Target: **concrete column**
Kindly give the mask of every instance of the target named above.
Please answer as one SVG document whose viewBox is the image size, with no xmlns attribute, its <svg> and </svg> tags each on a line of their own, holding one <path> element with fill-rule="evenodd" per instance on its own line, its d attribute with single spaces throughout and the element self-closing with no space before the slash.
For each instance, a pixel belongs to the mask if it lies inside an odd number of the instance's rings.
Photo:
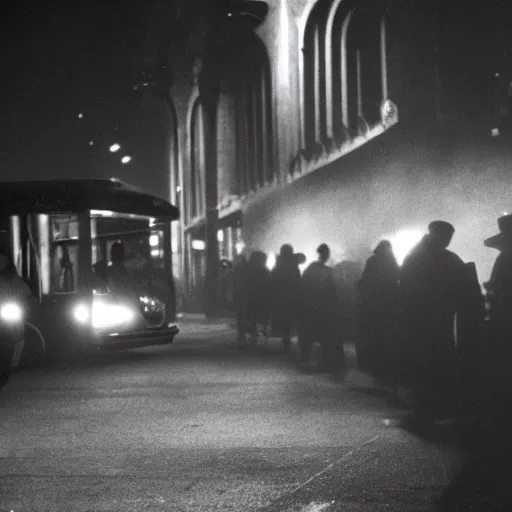
<svg viewBox="0 0 512 512">
<path fill-rule="evenodd" d="M 320 93 L 320 36 L 319 27 L 316 25 L 314 36 L 314 109 L 315 131 L 314 129 L 315 137 L 315 141 L 321 141 L 321 116 Z"/>
<path fill-rule="evenodd" d="M 347 35 L 348 29 L 353 12 L 354 11 L 350 11 L 345 19 L 343 23 L 341 34 L 341 87 L 342 109 L 342 117 L 343 123 L 348 129 L 349 123 L 348 96 L 347 53 Z"/>
<path fill-rule="evenodd" d="M 362 89 L 361 78 L 361 56 L 359 48 L 356 53 L 357 63 L 357 108 L 358 116 L 361 117 L 363 116 Z"/>
<path fill-rule="evenodd" d="M 206 291 L 205 312 L 207 316 L 212 317 L 216 316 L 218 310 L 217 297 L 217 281 L 219 269 L 219 259 L 217 233 L 218 217 L 218 183 L 217 160 L 217 121 L 218 93 L 215 89 L 216 84 L 209 84 L 213 90 L 208 90 L 203 98 L 203 112 L 206 173 L 206 213 L 205 217 L 206 223 Z"/>
<path fill-rule="evenodd" d="M 381 20 L 380 33 L 380 43 L 381 65 L 382 94 L 382 101 L 385 101 L 388 97 L 387 71 L 387 58 L 386 35 L 386 23 L 385 16 L 382 16 Z"/>
</svg>

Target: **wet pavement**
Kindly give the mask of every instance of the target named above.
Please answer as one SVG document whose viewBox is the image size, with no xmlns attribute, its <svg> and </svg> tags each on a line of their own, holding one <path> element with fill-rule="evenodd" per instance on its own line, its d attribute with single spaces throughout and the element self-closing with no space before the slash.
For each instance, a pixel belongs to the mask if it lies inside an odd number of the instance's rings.
<svg viewBox="0 0 512 512">
<path fill-rule="evenodd" d="M 424 439 L 384 423 L 398 414 L 358 371 L 352 370 L 343 378 L 321 372 L 315 367 L 300 367 L 292 354 L 285 353 L 277 339 L 239 350 L 231 324 L 224 321 L 212 323 L 190 320 L 182 322 L 182 332 L 171 345 L 94 358 L 79 364 L 17 372 L 0 394 L 0 512 L 71 511 L 152 511 L 193 512 L 213 511 L 260 512 L 409 511 L 436 510 L 435 501 L 453 478 L 460 464 L 460 451 L 450 445 Z"/>
</svg>

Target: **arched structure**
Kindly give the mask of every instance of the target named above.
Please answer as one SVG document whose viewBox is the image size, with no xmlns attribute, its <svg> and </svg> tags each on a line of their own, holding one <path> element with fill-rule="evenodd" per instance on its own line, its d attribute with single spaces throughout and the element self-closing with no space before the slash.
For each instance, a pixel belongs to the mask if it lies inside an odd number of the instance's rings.
<svg viewBox="0 0 512 512">
<path fill-rule="evenodd" d="M 309 154 L 316 153 L 319 145 L 328 146 L 333 143 L 342 144 L 348 138 L 367 133 L 368 128 L 380 124 L 382 104 L 387 98 L 387 68 L 385 11 L 381 2 L 359 3 L 354 0 L 319 0 L 311 10 L 305 23 L 301 56 L 302 61 L 303 107 L 302 119 L 303 147 Z"/>
</svg>

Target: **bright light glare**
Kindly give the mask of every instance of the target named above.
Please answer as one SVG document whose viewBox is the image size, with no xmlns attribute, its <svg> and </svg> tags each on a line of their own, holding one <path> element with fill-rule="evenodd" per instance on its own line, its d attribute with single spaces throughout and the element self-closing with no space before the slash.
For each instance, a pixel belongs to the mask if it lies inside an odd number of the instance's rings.
<svg viewBox="0 0 512 512">
<path fill-rule="evenodd" d="M 151 247 L 157 247 L 159 244 L 159 238 L 157 234 L 153 234 L 155 235 L 151 235 L 149 241 Z"/>
<path fill-rule="evenodd" d="M 152 249 L 151 252 L 151 256 L 154 257 L 159 257 L 160 255 L 160 250 L 158 249 Z"/>
<path fill-rule="evenodd" d="M 13 303 L 8 303 L 3 305 L 0 309 L 0 316 L 4 321 L 9 322 L 21 322 L 23 315 L 23 311 L 19 304 Z"/>
<path fill-rule="evenodd" d="M 223 242 L 224 240 L 224 231 L 222 230 L 218 230 L 217 235 L 217 241 L 219 242 Z"/>
<path fill-rule="evenodd" d="M 116 152 L 122 147 L 117 143 L 113 144 L 112 144 L 109 149 L 112 153 Z"/>
<path fill-rule="evenodd" d="M 390 241 L 396 258 L 399 265 L 403 264 L 403 261 L 412 248 L 422 239 L 424 232 L 419 229 L 407 228 L 397 232 L 393 235 L 388 237 L 383 237 Z"/>
<path fill-rule="evenodd" d="M 132 159 L 130 156 L 127 155 L 125 156 L 121 159 L 121 161 L 124 165 L 125 164 L 129 163 Z"/>
<path fill-rule="evenodd" d="M 129 307 L 124 305 L 110 304 L 97 300 L 93 300 L 92 311 L 92 326 L 95 328 L 107 328 L 117 326 L 131 322 L 135 317 L 134 312 Z M 90 317 L 90 310 L 85 304 L 78 304 L 75 308 L 73 312 L 74 317 L 77 322 L 84 324 L 88 322 Z"/>
<path fill-rule="evenodd" d="M 93 303 L 93 307 L 92 324 L 94 328 L 108 328 L 131 322 L 134 318 L 134 312 L 129 307 L 122 305 L 118 305 L 97 303 Z"/>
<path fill-rule="evenodd" d="M 494 137 L 498 137 L 500 135 L 500 131 L 499 128 L 493 128 L 491 131 L 491 135 Z"/>
<path fill-rule="evenodd" d="M 176 188 L 176 192 L 179 193 L 181 192 L 181 186 L 178 185 Z"/>
<path fill-rule="evenodd" d="M 192 240 L 191 246 L 192 244 L 192 249 L 197 250 L 205 250 L 206 246 L 206 243 L 202 240 Z"/>
<path fill-rule="evenodd" d="M 76 321 L 80 323 L 86 323 L 89 319 L 89 310 L 85 305 L 81 304 L 75 307 L 73 314 Z"/>
<path fill-rule="evenodd" d="M 92 210 L 90 211 L 91 215 L 95 216 L 108 217 L 112 217 L 114 214 L 114 212 L 107 210 Z"/>
<path fill-rule="evenodd" d="M 81 118 L 79 119 L 83 118 L 83 114 L 81 113 L 79 113 L 78 116 L 78 118 Z"/>
<path fill-rule="evenodd" d="M 275 267 L 276 261 L 276 256 L 274 253 L 270 253 L 268 256 L 267 260 L 266 265 L 269 270 L 271 270 Z"/>
<path fill-rule="evenodd" d="M 237 254 L 241 254 L 245 248 L 245 243 L 242 241 L 240 241 L 235 244 L 235 247 Z"/>
</svg>

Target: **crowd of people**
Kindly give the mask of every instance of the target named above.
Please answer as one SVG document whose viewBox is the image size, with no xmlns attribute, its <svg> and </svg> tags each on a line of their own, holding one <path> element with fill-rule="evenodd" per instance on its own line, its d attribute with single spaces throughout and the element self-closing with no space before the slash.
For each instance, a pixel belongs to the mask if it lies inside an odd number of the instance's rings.
<svg viewBox="0 0 512 512">
<path fill-rule="evenodd" d="M 500 250 L 489 282 L 485 284 L 487 303 L 481 291 L 474 263 L 466 263 L 448 248 L 456 228 L 446 221 L 432 221 L 427 232 L 399 266 L 389 241 L 381 240 L 366 263 L 358 281 L 355 296 L 349 282 L 337 279 L 336 270 L 329 266 L 330 250 L 325 242 L 317 248 L 318 260 L 310 264 L 301 275 L 299 266 L 302 261 L 289 244 L 282 245 L 274 270 L 266 269 L 266 254 L 254 251 L 248 260 L 241 255 L 233 268 L 233 302 L 236 313 L 239 344 L 256 343 L 261 325 L 265 337 L 270 329 L 274 336 L 279 336 L 287 350 L 293 332 L 297 333 L 301 359 L 308 362 L 314 342 L 321 344 L 323 365 L 330 370 L 343 372 L 346 366 L 344 344 L 349 339 L 354 340 L 359 368 L 372 376 L 381 387 L 388 390 L 390 403 L 400 404 L 399 388 L 413 390 L 414 400 L 413 410 L 407 421 L 423 421 L 444 422 L 474 412 L 485 402 L 480 389 L 493 390 L 493 396 L 497 397 L 510 371 L 512 328 L 512 215 L 499 218 L 500 234 L 485 241 L 486 245 Z"/>
</svg>

